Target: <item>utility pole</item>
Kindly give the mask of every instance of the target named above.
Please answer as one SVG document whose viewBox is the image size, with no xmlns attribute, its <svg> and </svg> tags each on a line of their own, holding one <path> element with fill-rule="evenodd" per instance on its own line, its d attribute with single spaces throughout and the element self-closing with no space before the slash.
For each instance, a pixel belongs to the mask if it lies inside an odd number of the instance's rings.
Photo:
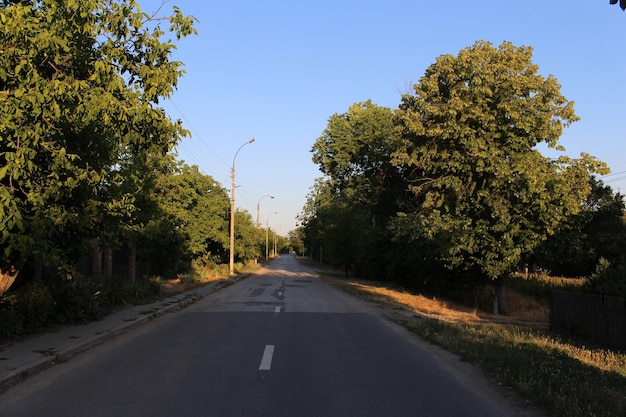
<svg viewBox="0 0 626 417">
<path fill-rule="evenodd" d="M 240 147 L 235 154 L 232 165 L 231 170 L 231 190 L 230 213 L 230 232 L 229 255 L 229 275 L 234 275 L 234 241 L 235 219 L 235 160 L 239 152 L 245 145 L 253 143 L 255 140 L 253 137 L 252 139 L 240 146 Z"/>
<path fill-rule="evenodd" d="M 269 197 L 272 199 L 276 198 L 275 197 L 271 195 L 268 194 L 261 197 L 258 201 L 257 206 L 257 210 L 256 227 L 258 228 L 261 226 L 260 221 L 260 202 L 263 198 L 268 197 Z"/>
</svg>

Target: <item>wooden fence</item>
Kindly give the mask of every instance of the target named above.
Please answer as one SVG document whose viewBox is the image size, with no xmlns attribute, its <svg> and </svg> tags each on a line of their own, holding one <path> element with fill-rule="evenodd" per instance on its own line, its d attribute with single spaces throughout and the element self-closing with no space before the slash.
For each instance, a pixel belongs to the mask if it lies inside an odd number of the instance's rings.
<svg viewBox="0 0 626 417">
<path fill-rule="evenodd" d="M 604 347 L 626 350 L 626 299 L 618 297 L 596 294 L 588 294 L 553 291 L 551 297 L 551 308 L 550 327 L 552 331 L 580 338 L 600 345 Z"/>
</svg>

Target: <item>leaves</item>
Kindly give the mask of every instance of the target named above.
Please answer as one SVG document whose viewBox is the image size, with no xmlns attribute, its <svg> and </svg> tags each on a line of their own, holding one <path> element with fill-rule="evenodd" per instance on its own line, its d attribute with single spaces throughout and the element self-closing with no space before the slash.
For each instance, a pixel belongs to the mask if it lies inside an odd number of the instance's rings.
<svg viewBox="0 0 626 417">
<path fill-rule="evenodd" d="M 395 156 L 411 173 L 412 189 L 419 204 L 417 211 L 422 218 L 420 234 L 442 249 L 442 260 L 449 269 L 478 270 L 489 279 L 496 279 L 514 270 L 523 252 L 529 251 L 553 231 L 563 219 L 577 211 L 590 188 L 585 181 L 591 172 L 602 170 L 602 164 L 585 155 L 581 160 L 560 159 L 556 163 L 541 155 L 535 147 L 540 142 L 556 149 L 563 128 L 577 120 L 572 104 L 560 94 L 560 86 L 553 77 L 544 78 L 537 73 L 538 67 L 532 63 L 532 48 L 515 46 L 505 42 L 497 49 L 487 42 L 479 42 L 459 52 L 458 56 L 444 55 L 431 65 L 415 88 L 415 94 L 403 96 L 398 114 L 405 133 L 405 147 L 398 150 Z"/>
<path fill-rule="evenodd" d="M 126 219 L 132 225 L 135 206 L 132 189 L 139 189 L 148 179 L 142 179 L 151 168 L 147 158 L 166 154 L 186 131 L 157 107 L 159 99 L 169 96 L 182 73 L 180 62 L 169 60 L 174 44 L 162 40 L 158 17 L 144 14 L 133 1 L 95 0 L 57 2 L 44 0 L 36 2 L 18 2 L 0 8 L 0 36 L 3 52 L 0 56 L 0 91 L 8 93 L 0 95 L 0 158 L 4 163 L 0 172 L 3 216 L 0 220 L 0 228 L 3 232 L 2 248 L 5 253 L 17 253 L 26 258 L 34 251 L 33 244 L 50 258 L 63 257 L 81 247 L 87 239 L 101 234 L 107 218 Z M 169 22 L 181 38 L 193 33 L 193 20 L 176 11 Z M 114 234 L 124 228 L 108 223 Z M 121 169 L 132 174 L 123 179 L 118 176 Z"/>
<path fill-rule="evenodd" d="M 533 252 L 537 245 L 555 233 L 563 223 L 579 212 L 590 191 L 589 174 L 606 172 L 606 165 L 585 153 L 576 159 L 561 157 L 555 160 L 544 157 L 537 149 L 538 143 L 562 151 L 559 139 L 564 128 L 578 120 L 572 102 L 562 96 L 556 77 L 542 77 L 532 59 L 532 48 L 503 43 L 497 48 L 488 42 L 480 41 L 456 54 L 439 56 L 427 69 L 412 93 L 403 95 L 398 110 L 393 111 L 373 105 L 370 101 L 353 105 L 346 113 L 331 115 L 326 129 L 313 146 L 313 159 L 326 177 L 317 181 L 309 196 L 301 218 L 309 245 L 315 257 L 324 246 L 324 257 L 335 262 L 353 264 L 365 274 L 379 273 L 401 280 L 406 277 L 414 285 L 420 282 L 452 280 L 499 280 L 515 270 L 522 256 Z"/>
</svg>

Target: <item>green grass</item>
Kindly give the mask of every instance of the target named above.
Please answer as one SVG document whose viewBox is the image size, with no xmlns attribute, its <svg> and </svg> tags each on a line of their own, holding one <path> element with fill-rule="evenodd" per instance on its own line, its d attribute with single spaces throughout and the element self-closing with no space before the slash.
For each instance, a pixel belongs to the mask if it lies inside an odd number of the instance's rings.
<svg viewBox="0 0 626 417">
<path fill-rule="evenodd" d="M 420 337 L 457 355 L 463 360 L 480 368 L 503 385 L 511 387 L 523 397 L 554 416 L 581 417 L 609 417 L 626 416 L 626 354 L 606 349 L 593 348 L 560 338 L 547 330 L 547 322 L 537 322 L 535 316 L 544 316 L 526 310 L 549 310 L 550 289 L 577 290 L 585 283 L 584 279 L 561 278 L 535 274 L 514 276 L 506 284 L 511 291 L 507 297 L 510 301 L 510 322 L 521 322 L 527 325 L 508 325 L 498 321 L 493 316 L 478 312 L 475 318 L 462 314 L 465 309 L 438 298 L 432 299 L 380 282 L 339 279 L 339 272 L 328 266 L 321 266 L 299 258 L 300 261 L 318 270 L 325 281 L 353 295 L 372 302 L 388 304 L 411 311 L 421 316 L 427 316 L 433 311 L 448 320 L 422 318 L 409 321 L 406 326 Z"/>
<path fill-rule="evenodd" d="M 560 340 L 544 330 L 486 324 L 447 323 L 429 319 L 419 319 L 408 322 L 407 327 L 426 340 L 460 356 L 462 360 L 476 365 L 504 384 L 512 387 L 529 400 L 557 416 L 579 417 L 586 416 L 606 417 L 626 415 L 626 355 L 604 350 L 579 347 Z"/>
</svg>

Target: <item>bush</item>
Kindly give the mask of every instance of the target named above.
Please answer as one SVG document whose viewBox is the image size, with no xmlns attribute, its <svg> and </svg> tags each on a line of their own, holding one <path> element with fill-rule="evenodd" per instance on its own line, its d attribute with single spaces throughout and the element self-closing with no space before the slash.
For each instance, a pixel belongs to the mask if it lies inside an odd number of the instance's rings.
<svg viewBox="0 0 626 417">
<path fill-rule="evenodd" d="M 155 300 L 155 299 L 160 293 L 161 288 L 164 282 L 162 278 L 158 277 L 144 277 L 133 282 L 125 281 L 121 284 L 122 299 L 124 303 L 133 304 L 141 304 L 150 302 Z"/>
<path fill-rule="evenodd" d="M 229 277 L 229 264 L 220 264 L 213 262 L 209 262 L 204 266 L 203 273 L 207 279 L 219 278 L 224 277 Z M 238 263 L 234 265 L 234 269 L 240 268 L 242 265 Z"/>
<path fill-rule="evenodd" d="M 511 276 L 507 281 L 509 288 L 513 289 L 523 294 L 540 299 L 549 299 L 552 290 L 579 291 L 585 282 L 585 278 L 576 278 L 552 277 L 546 274 L 537 273 L 525 274 L 518 273 Z"/>
<path fill-rule="evenodd" d="M 622 263 L 612 263 L 601 257 L 593 274 L 588 278 L 584 287 L 587 291 L 626 298 L 626 266 Z"/>
<path fill-rule="evenodd" d="M 96 298 L 99 305 L 103 308 L 110 308 L 116 306 L 128 304 L 143 304 L 153 301 L 159 294 L 164 281 L 161 277 L 143 277 L 132 282 L 124 279 L 113 277 L 102 277 L 101 291 Z"/>
<path fill-rule="evenodd" d="M 25 331 L 23 318 L 16 307 L 17 299 L 17 295 L 14 293 L 8 293 L 0 297 L 0 340 L 16 338 L 23 335 Z"/>
<path fill-rule="evenodd" d="M 53 296 L 49 288 L 42 283 L 36 282 L 17 289 L 6 294 L 0 299 L 0 339 L 11 338 L 15 338 L 49 325 L 53 322 L 53 315 L 55 304 Z"/>
<path fill-rule="evenodd" d="M 0 297 L 0 340 L 11 339 L 31 333 L 43 327 L 58 324 L 69 324 L 82 323 L 100 319 L 114 307 L 126 304 L 141 304 L 153 301 L 159 296 L 164 280 L 159 277 L 145 277 L 134 282 L 106 276 L 87 277 L 76 275 L 69 279 L 59 280 L 47 285 L 42 282 L 37 282 L 12 290 Z"/>
<path fill-rule="evenodd" d="M 68 280 L 61 281 L 52 286 L 56 307 L 54 310 L 54 319 L 56 323 L 63 324 L 79 323 L 101 319 L 107 311 L 102 307 L 107 305 L 106 298 L 102 294 L 103 284 L 101 278 L 88 278 L 80 276 L 76 276 Z"/>
<path fill-rule="evenodd" d="M 54 299 L 49 287 L 40 282 L 36 282 L 28 285 L 17 290 L 17 312 L 22 318 L 25 327 L 35 329 L 50 324 L 55 305 Z"/>
</svg>

